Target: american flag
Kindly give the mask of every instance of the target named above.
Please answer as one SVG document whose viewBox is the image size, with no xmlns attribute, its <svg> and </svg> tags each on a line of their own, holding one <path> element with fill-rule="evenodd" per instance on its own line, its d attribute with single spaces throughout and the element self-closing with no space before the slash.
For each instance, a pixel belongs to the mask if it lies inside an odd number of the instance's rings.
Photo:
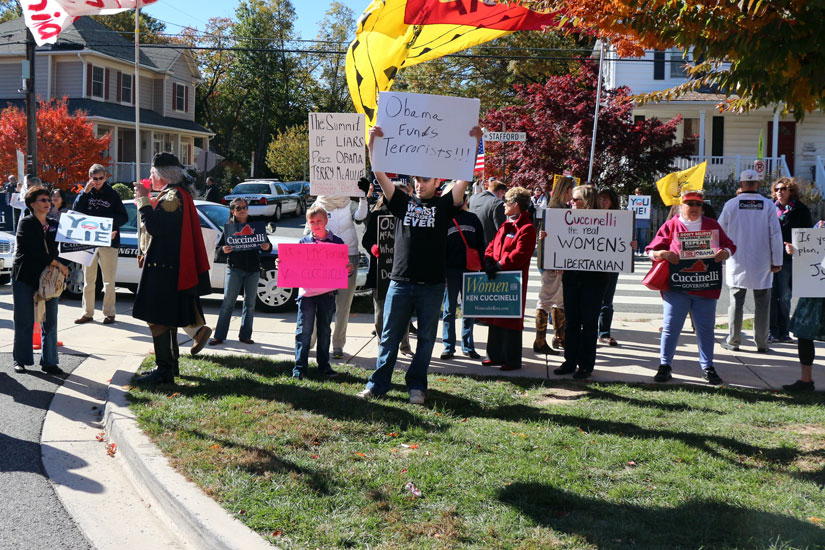
<svg viewBox="0 0 825 550">
<path fill-rule="evenodd" d="M 474 168 L 474 173 L 479 172 L 484 172 L 485 164 L 484 141 L 481 139 L 478 147 L 476 160 Z"/>
</svg>

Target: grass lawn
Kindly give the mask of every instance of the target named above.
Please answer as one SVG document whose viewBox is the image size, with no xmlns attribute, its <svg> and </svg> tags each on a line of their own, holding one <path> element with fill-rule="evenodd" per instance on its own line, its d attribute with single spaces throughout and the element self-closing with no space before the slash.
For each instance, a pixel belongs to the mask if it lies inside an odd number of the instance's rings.
<svg viewBox="0 0 825 550">
<path fill-rule="evenodd" d="M 294 383 L 290 377 L 291 364 L 250 357 L 217 356 L 182 360 L 180 384 L 131 390 L 132 407 L 141 425 L 176 467 L 239 519 L 281 548 L 340 548 L 699 549 L 825 548 L 825 399 L 822 394 L 797 395 L 700 386 L 593 384 L 527 379 L 494 380 L 455 376 L 430 376 L 430 398 L 426 407 L 408 405 L 402 373 L 395 373 L 393 390 L 382 400 L 366 403 L 354 399 L 369 373 L 357 368 L 340 367 L 341 375 L 333 382 L 313 377 Z M 417 498 L 407 487 L 409 482 L 423 493 Z"/>
</svg>

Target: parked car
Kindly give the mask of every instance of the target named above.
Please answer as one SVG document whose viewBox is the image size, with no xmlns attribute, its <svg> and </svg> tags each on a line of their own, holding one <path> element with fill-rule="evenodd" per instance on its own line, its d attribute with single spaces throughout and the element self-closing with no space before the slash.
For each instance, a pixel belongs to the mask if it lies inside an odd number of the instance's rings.
<svg viewBox="0 0 825 550">
<path fill-rule="evenodd" d="M 11 278 L 12 267 L 16 240 L 15 236 L 11 233 L 0 231 L 0 285 L 8 284 L 10 282 Z"/>
<path fill-rule="evenodd" d="M 256 309 L 265 312 L 279 312 L 291 309 L 297 297 L 298 289 L 277 287 L 277 271 L 275 267 L 278 245 L 284 243 L 297 243 L 299 238 L 267 235 L 272 247 L 271 252 L 262 254 L 261 276 L 258 284 Z M 141 271 L 137 264 L 137 209 L 133 203 L 123 203 L 130 218 L 127 223 L 120 227 L 121 242 L 119 247 L 116 286 L 127 288 L 135 292 L 140 279 Z M 195 205 L 199 215 L 201 227 L 219 232 L 214 255 L 217 250 L 217 243 L 229 218 L 229 210 L 227 206 L 199 200 L 195 200 Z M 82 296 L 83 282 L 83 267 L 75 262 L 69 262 L 70 273 L 65 294 L 78 299 Z M 222 295 L 226 271 L 226 258 L 219 259 L 215 256 L 210 272 L 210 281 L 214 292 Z M 362 289 L 366 283 L 367 267 L 363 257 L 359 267 L 357 278 L 358 287 Z M 102 279 L 99 273 L 98 280 L 99 286 Z"/>
<path fill-rule="evenodd" d="M 310 188 L 310 183 L 306 181 L 291 181 L 289 182 L 284 182 L 283 185 L 290 193 L 298 195 L 304 202 L 305 205 L 309 204 Z"/>
<path fill-rule="evenodd" d="M 224 197 L 221 202 L 226 206 L 235 198 L 243 198 L 249 203 L 249 217 L 264 219 L 266 221 L 279 221 L 284 214 L 302 215 L 305 210 L 305 204 L 299 195 L 290 193 L 282 183 L 268 180 L 254 180 L 244 182 L 236 185 L 231 194 Z"/>
</svg>

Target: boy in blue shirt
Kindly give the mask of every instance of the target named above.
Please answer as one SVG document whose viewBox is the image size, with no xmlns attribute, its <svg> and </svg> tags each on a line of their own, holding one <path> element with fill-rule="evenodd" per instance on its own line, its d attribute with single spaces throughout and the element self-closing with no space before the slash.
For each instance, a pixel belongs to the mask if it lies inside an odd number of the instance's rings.
<svg viewBox="0 0 825 550">
<path fill-rule="evenodd" d="M 335 314 L 335 289 L 323 288 L 299 288 L 296 334 L 295 364 L 292 377 L 301 380 L 307 372 L 311 338 L 314 325 L 318 331 L 316 352 L 318 369 L 321 375 L 330 378 L 334 377 L 338 374 L 332 369 L 329 360 L 330 353 L 331 323 Z M 345 244 L 343 240 L 326 229 L 328 218 L 327 212 L 318 205 L 307 210 L 306 217 L 312 231 L 298 242 L 308 244 Z M 348 262 L 347 267 L 350 275 L 354 266 Z"/>
</svg>

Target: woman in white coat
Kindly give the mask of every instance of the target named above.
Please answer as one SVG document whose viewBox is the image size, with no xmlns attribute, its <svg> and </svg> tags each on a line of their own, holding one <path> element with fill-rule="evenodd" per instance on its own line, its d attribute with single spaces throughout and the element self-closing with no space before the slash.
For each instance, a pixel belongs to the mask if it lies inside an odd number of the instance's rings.
<svg viewBox="0 0 825 550">
<path fill-rule="evenodd" d="M 351 198 L 346 197 L 318 196 L 314 205 L 323 207 L 328 216 L 327 230 L 342 239 L 349 246 L 349 262 L 354 266 L 358 266 L 360 258 L 358 244 L 359 240 L 353 220 L 357 222 L 363 221 L 368 213 L 368 205 L 365 197 L 360 197 L 357 210 L 353 213 L 351 209 Z M 355 268 L 348 278 L 348 287 L 337 291 L 335 302 L 336 306 L 334 330 L 332 336 L 332 359 L 343 359 L 343 350 L 346 340 L 346 334 L 351 304 L 354 294 L 358 270 Z M 315 331 L 310 348 L 315 346 Z M 366 182 L 367 189 L 370 182 Z"/>
</svg>

